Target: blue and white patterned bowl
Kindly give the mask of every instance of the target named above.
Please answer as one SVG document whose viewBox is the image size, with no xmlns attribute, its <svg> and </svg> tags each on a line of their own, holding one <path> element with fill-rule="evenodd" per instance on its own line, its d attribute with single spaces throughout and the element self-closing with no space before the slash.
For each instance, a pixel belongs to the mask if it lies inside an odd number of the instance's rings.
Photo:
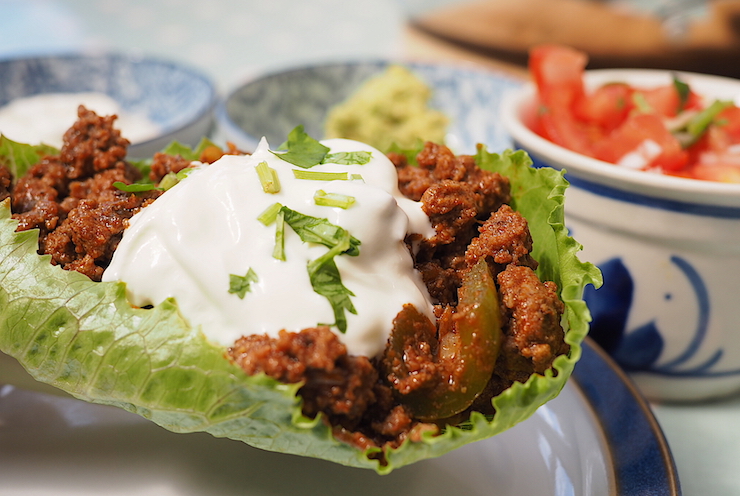
<svg viewBox="0 0 740 496">
<path fill-rule="evenodd" d="M 341 62 L 296 68 L 265 75 L 247 82 L 235 89 L 217 106 L 216 115 L 217 123 L 227 138 L 246 150 L 253 150 L 263 135 L 274 145 L 282 143 L 290 130 L 301 123 L 312 137 L 323 138 L 324 123 L 329 109 L 349 96 L 367 79 L 383 70 L 391 63 L 402 64 L 410 69 L 434 90 L 430 105 L 446 114 L 451 120 L 446 142 L 456 153 L 475 153 L 476 143 L 485 143 L 491 151 L 500 151 L 511 146 L 511 142 L 497 116 L 503 93 L 522 84 L 518 80 L 496 73 L 458 66 L 396 61 L 362 61 L 345 63 Z"/>
<path fill-rule="evenodd" d="M 593 316 L 591 334 L 635 380 L 648 398 L 659 400 L 694 401 L 720 397 L 740 392 L 740 249 L 740 184 L 728 184 L 673 177 L 622 168 L 565 149 L 540 137 L 527 126 L 535 109 L 535 89 L 530 83 L 505 100 L 500 118 L 517 146 L 528 151 L 537 164 L 566 170 L 571 185 L 566 194 L 566 221 L 574 236 L 585 246 L 582 258 L 594 263 L 602 269 L 605 284 L 599 289 L 587 288 L 585 297 Z M 637 86 L 649 87 L 672 82 L 673 72 L 654 70 L 594 70 L 586 73 L 587 88 L 610 82 L 624 81 Z M 699 93 L 709 99 L 719 98 L 740 101 L 740 80 L 680 72 L 680 77 Z"/>
<path fill-rule="evenodd" d="M 129 150 L 129 156 L 142 158 L 150 156 L 174 140 L 193 146 L 208 133 L 213 122 L 212 113 L 216 100 L 215 87 L 210 79 L 196 70 L 172 62 L 149 58 L 110 54 L 95 55 L 71 54 L 66 55 L 11 59 L 0 61 L 0 105 L 4 105 L 14 99 L 47 93 L 72 93 L 89 92 L 104 93 L 116 101 L 122 111 L 143 114 L 158 127 L 159 134 L 141 142 L 133 142 Z"/>
</svg>

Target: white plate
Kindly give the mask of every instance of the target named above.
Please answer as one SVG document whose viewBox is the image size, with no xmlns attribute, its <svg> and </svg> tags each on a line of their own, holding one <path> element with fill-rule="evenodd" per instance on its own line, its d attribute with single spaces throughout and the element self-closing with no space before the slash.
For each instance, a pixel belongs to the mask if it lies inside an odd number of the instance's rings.
<svg viewBox="0 0 740 496">
<path fill-rule="evenodd" d="M 349 468 L 323 461 L 261 451 L 236 441 L 215 438 L 207 434 L 174 434 L 123 410 L 7 386 L 0 386 L 0 496 L 75 495 L 285 495 L 302 494 L 341 495 L 500 495 L 680 495 L 678 483 L 668 447 L 644 400 L 607 357 L 593 345 L 587 342 L 574 376 L 559 397 L 539 409 L 532 418 L 498 436 L 465 447 L 436 459 L 423 461 L 382 476 L 366 470 Z"/>
</svg>

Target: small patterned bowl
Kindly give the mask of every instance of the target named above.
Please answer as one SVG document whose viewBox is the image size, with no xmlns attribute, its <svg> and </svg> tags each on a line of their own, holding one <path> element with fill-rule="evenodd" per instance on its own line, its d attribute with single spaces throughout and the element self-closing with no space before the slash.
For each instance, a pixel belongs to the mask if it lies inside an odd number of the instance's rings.
<svg viewBox="0 0 740 496">
<path fill-rule="evenodd" d="M 655 400 L 692 401 L 712 399 L 740 392 L 740 323 L 737 298 L 740 293 L 740 185 L 687 179 L 626 169 L 575 153 L 541 138 L 527 127 L 535 108 L 535 90 L 531 83 L 505 100 L 500 118 L 517 146 L 528 151 L 536 163 L 566 170 L 571 186 L 566 193 L 566 221 L 574 236 L 585 246 L 581 258 L 597 264 L 603 272 L 604 284 L 600 289 L 586 288 L 585 297 L 593 317 L 590 335 L 609 352 L 632 377 L 648 398 Z M 656 70 L 593 70 L 586 73 L 586 87 L 617 81 L 648 87 L 669 83 L 673 73 Z M 680 72 L 680 77 L 705 98 L 740 99 L 740 80 Z"/>
<path fill-rule="evenodd" d="M 129 156 L 138 158 L 149 157 L 174 140 L 193 146 L 209 132 L 213 122 L 212 113 L 216 100 L 216 90 L 211 80 L 197 71 L 169 61 L 116 54 L 91 55 L 72 54 L 66 55 L 0 60 L 0 107 L 15 99 L 48 93 L 74 93 L 91 92 L 107 94 L 120 106 L 122 112 L 143 115 L 158 128 L 158 134 L 140 142 L 133 142 L 129 149 Z"/>
<path fill-rule="evenodd" d="M 489 150 L 497 152 L 509 147 L 511 142 L 497 116 L 503 93 L 522 84 L 518 81 L 501 74 L 459 66 L 397 61 L 362 61 L 345 63 L 341 62 L 296 68 L 266 75 L 247 82 L 233 90 L 216 108 L 216 120 L 225 137 L 246 150 L 253 150 L 262 136 L 275 145 L 282 143 L 290 130 L 301 123 L 308 134 L 318 139 L 323 138 L 324 123 L 329 109 L 349 96 L 367 79 L 383 70 L 392 63 L 406 66 L 433 89 L 431 106 L 445 113 L 451 120 L 445 143 L 458 153 L 475 153 L 475 147 L 478 142 L 486 144 Z"/>
</svg>

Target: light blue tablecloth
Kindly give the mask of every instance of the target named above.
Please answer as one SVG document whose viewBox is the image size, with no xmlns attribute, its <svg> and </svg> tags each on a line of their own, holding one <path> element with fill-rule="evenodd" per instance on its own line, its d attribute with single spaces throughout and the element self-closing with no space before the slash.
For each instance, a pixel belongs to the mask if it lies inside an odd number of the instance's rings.
<svg viewBox="0 0 740 496">
<path fill-rule="evenodd" d="M 288 66 L 340 59 L 404 57 L 404 24 L 400 4 L 392 0 L 213 0 L 206 1 L 146 0 L 0 0 L 0 58 L 77 51 L 123 51 L 159 56 L 180 61 L 199 68 L 212 76 L 223 94 L 251 75 Z M 740 496 L 740 397 L 724 402 L 694 406 L 652 405 L 673 451 L 684 493 L 688 496 Z"/>
</svg>

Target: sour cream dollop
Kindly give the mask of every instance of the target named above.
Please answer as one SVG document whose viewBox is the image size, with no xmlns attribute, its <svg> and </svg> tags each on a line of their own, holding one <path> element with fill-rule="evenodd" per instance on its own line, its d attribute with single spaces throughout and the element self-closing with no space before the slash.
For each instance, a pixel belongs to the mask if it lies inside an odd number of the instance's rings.
<svg viewBox="0 0 740 496">
<path fill-rule="evenodd" d="M 266 209 L 277 202 L 302 214 L 323 218 L 343 228 L 361 242 L 359 256 L 338 255 L 334 257 L 343 285 L 354 294 L 351 298 L 357 314 L 347 313 L 347 331 L 342 334 L 333 327 L 352 355 L 374 356 L 384 348 L 394 318 L 407 302 L 432 317 L 431 300 L 404 241 L 407 234 L 418 233 L 428 237 L 434 232 L 419 203 L 405 198 L 398 189 L 396 168 L 380 151 L 356 141 L 337 139 L 322 141 L 331 153 L 369 151 L 372 159 L 364 165 L 320 164 L 309 169 L 313 172 L 345 172 L 361 176 L 362 180 L 307 180 L 294 178 L 293 170 L 299 168 L 275 156 L 264 138 L 252 156 L 225 156 L 213 164 L 201 166 L 132 218 L 102 280 L 126 282 L 129 300 L 138 307 L 157 303 L 174 296 L 184 316 L 210 339 L 228 347 L 244 335 L 265 333 L 275 337 L 281 329 L 295 331 L 335 321 L 331 303 L 313 290 L 306 265 L 329 251 L 326 246 L 304 242 L 285 224 L 285 261 L 274 258 L 276 224 L 265 225 L 257 219 Z M 282 188 L 277 194 L 264 193 L 255 167 L 263 161 L 277 173 Z M 313 199 L 317 190 L 349 196 L 356 201 L 348 208 L 320 206 Z M 257 278 L 243 298 L 230 292 L 230 274 L 244 276 L 251 269 Z"/>
<path fill-rule="evenodd" d="M 0 133 L 14 141 L 33 144 L 42 143 L 61 148 L 63 134 L 77 119 L 77 109 L 80 104 L 100 115 L 117 115 L 116 127 L 133 143 L 139 143 L 155 137 L 161 132 L 159 126 L 142 114 L 124 111 L 115 100 L 106 94 L 95 92 L 79 92 L 77 93 L 48 93 L 15 99 L 0 108 Z"/>
</svg>

